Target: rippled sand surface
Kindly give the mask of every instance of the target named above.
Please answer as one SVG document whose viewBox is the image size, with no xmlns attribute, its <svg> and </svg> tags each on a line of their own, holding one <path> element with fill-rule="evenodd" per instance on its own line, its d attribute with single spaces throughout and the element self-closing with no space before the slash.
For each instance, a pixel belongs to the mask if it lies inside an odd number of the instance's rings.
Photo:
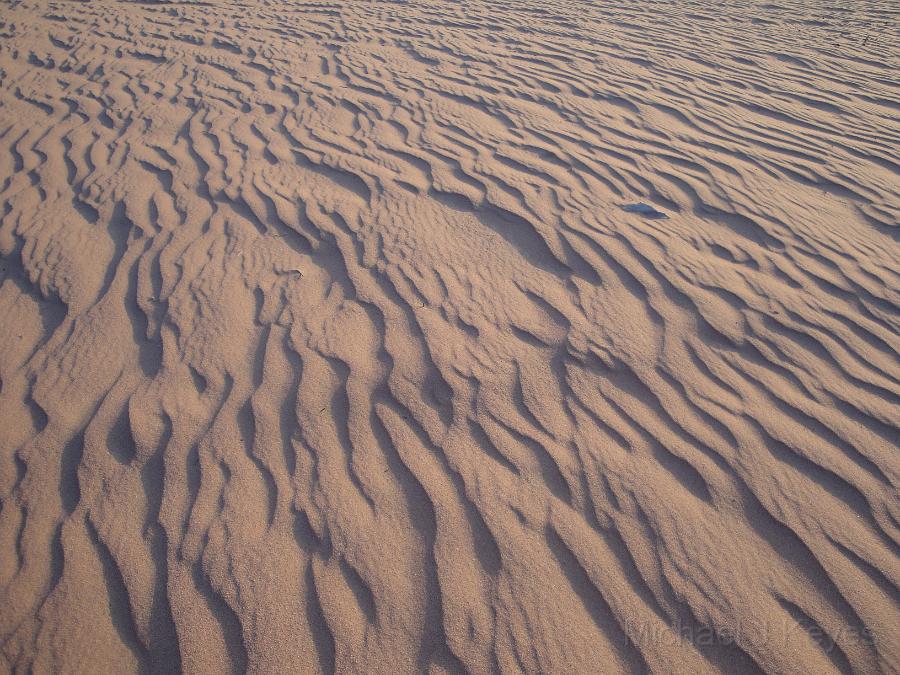
<svg viewBox="0 0 900 675">
<path fill-rule="evenodd" d="M 0 5 L 0 671 L 104 673 L 518 673 L 897 673 L 900 669 L 900 159 L 900 9 L 888 2 L 394 2 L 25 2 Z"/>
</svg>

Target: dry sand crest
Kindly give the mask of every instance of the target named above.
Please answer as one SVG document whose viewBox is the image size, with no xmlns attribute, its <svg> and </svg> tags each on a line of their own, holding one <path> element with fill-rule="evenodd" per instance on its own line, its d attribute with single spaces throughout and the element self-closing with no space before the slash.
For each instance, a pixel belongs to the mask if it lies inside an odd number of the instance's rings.
<svg viewBox="0 0 900 675">
<path fill-rule="evenodd" d="M 523 2 L 15 2 L 0 6 L 0 670 L 19 672 L 645 672 L 897 673 L 900 669 L 900 458 L 900 249 L 900 97 L 897 7 L 887 2 Z"/>
</svg>

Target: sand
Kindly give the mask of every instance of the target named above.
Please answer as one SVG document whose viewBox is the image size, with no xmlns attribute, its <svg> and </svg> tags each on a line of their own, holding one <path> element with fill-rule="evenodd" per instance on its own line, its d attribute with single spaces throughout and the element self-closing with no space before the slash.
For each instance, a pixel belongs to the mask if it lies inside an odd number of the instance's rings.
<svg viewBox="0 0 900 675">
<path fill-rule="evenodd" d="M 25 2 L 0 4 L 0 671 L 22 673 L 518 673 L 900 673 L 900 159 L 900 7 L 888 2 L 463 2 Z"/>
</svg>

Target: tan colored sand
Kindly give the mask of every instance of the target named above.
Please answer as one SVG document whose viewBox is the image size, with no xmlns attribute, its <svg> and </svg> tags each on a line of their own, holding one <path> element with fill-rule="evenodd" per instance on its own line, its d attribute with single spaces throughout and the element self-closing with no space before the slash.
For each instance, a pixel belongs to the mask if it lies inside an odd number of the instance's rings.
<svg viewBox="0 0 900 675">
<path fill-rule="evenodd" d="M 0 672 L 489 673 L 900 673 L 900 248 L 900 60 L 897 6 L 887 2 L 465 2 L 25 2 L 0 7 Z M 655 219 L 622 208 L 640 202 L 669 217 Z"/>
</svg>

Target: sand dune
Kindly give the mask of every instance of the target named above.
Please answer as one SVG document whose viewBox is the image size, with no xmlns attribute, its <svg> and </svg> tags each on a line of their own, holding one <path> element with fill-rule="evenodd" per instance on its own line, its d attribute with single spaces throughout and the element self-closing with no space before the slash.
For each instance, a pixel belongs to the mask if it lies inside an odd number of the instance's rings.
<svg viewBox="0 0 900 675">
<path fill-rule="evenodd" d="M 0 672 L 155 672 L 900 673 L 900 247 L 900 53 L 896 39 L 900 11 L 889 3 L 536 2 L 23 2 L 0 10 Z"/>
</svg>

